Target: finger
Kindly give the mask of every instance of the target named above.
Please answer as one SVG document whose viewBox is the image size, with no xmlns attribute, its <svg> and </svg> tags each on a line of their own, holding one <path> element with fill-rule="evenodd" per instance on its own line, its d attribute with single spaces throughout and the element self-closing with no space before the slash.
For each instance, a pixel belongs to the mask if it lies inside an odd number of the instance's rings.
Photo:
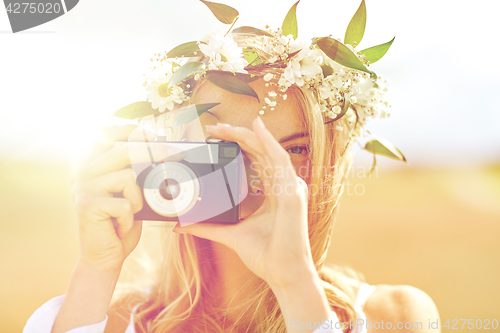
<svg viewBox="0 0 500 333">
<path fill-rule="evenodd" d="M 271 159 L 274 165 L 288 165 L 292 166 L 289 155 L 283 148 L 280 143 L 276 140 L 272 134 L 265 126 L 261 118 L 258 115 L 254 120 L 252 125 L 257 138 L 261 141 L 264 148 L 267 154 Z"/>
<path fill-rule="evenodd" d="M 238 143 L 243 150 L 257 157 L 261 156 L 265 154 L 265 150 L 261 142 L 257 138 L 254 132 L 246 128 L 237 126 L 231 126 L 227 124 L 219 124 L 217 125 L 207 125 L 206 128 L 210 135 L 216 138 L 221 139 L 226 141 L 230 141 Z"/>
<path fill-rule="evenodd" d="M 127 232 L 122 240 L 123 246 L 126 253 L 130 253 L 137 246 L 138 240 L 140 237 L 142 233 L 143 221 L 137 220 L 135 220 L 131 229 Z"/>
<path fill-rule="evenodd" d="M 124 198 L 128 199 L 133 204 L 133 212 L 136 213 L 141 210 L 143 205 L 142 194 L 140 187 L 136 183 L 132 169 L 123 169 L 123 170 L 112 172 L 93 178 L 76 182 L 72 187 L 73 196 L 77 196 L 81 193 L 87 193 L 100 194 L 104 196 L 111 196 L 111 193 L 123 193 Z"/>
<path fill-rule="evenodd" d="M 185 153 L 176 147 L 172 147 L 167 144 L 159 144 L 151 145 L 139 143 L 122 143 L 106 152 L 91 163 L 76 171 L 71 178 L 71 182 L 74 183 L 80 180 L 92 178 L 111 172 L 123 169 L 131 164 L 131 155 L 134 163 L 153 163 L 157 161 L 156 157 L 162 157 L 163 160 L 174 161 L 182 160 Z M 151 160 L 151 155 L 155 156 L 155 160 Z"/>
<path fill-rule="evenodd" d="M 271 162 L 270 163 L 281 172 L 280 177 L 277 177 L 277 182 L 283 184 L 290 184 L 295 183 L 295 177 L 297 176 L 290 158 L 290 156 L 265 126 L 260 117 L 257 117 L 253 122 L 254 131 L 261 142 L 266 143 L 264 147 Z"/>
<path fill-rule="evenodd" d="M 238 143 L 245 154 L 251 162 L 251 168 L 257 172 L 261 181 L 263 184 L 270 183 L 270 178 L 272 169 L 269 158 L 266 156 L 266 152 L 260 140 L 256 136 L 254 132 L 244 127 L 232 126 L 225 124 L 219 124 L 217 125 L 208 125 L 207 130 L 212 136 L 227 141 L 232 141 Z"/>
<path fill-rule="evenodd" d="M 308 201 L 309 197 L 309 189 L 306 181 L 302 178 L 298 176 L 297 175 L 297 180 L 302 188 L 304 192 L 305 197 Z"/>
<path fill-rule="evenodd" d="M 257 136 L 262 142 L 266 142 L 265 148 L 272 164 L 275 168 L 273 180 L 273 195 L 276 199 L 277 206 L 281 201 L 281 207 L 289 207 L 301 204 L 303 199 L 300 194 L 300 188 L 301 186 L 297 180 L 297 175 L 290 158 L 290 156 L 277 141 L 274 137 L 265 127 L 265 126 L 259 116 L 253 122 L 254 130 Z"/>
<path fill-rule="evenodd" d="M 237 233 L 238 224 L 233 224 L 227 225 L 215 223 L 202 222 L 204 223 L 196 223 L 184 226 L 181 227 L 179 223 L 171 230 L 176 233 L 185 234 L 189 234 L 198 237 L 214 241 L 220 243 L 229 247 L 229 248 L 234 249 L 234 238 L 236 231 Z"/>
<path fill-rule="evenodd" d="M 147 140 L 152 141 L 157 136 L 153 132 L 147 131 L 140 128 L 135 125 L 124 125 L 120 126 L 115 126 L 105 127 L 101 128 L 100 134 L 95 143 L 92 150 L 87 162 L 88 163 L 92 162 L 101 155 L 114 147 L 116 141 L 125 141 L 129 140 L 138 141 L 142 141 Z"/>
<path fill-rule="evenodd" d="M 131 230 L 134 224 L 132 203 L 128 199 L 122 198 L 105 198 L 110 199 L 108 204 L 103 210 L 112 217 L 116 218 L 117 225 L 116 232 L 118 237 L 121 239 Z"/>
<path fill-rule="evenodd" d="M 122 198 L 100 197 L 94 197 L 87 195 L 82 195 L 77 198 L 76 202 L 77 206 L 80 211 L 79 215 L 83 216 L 85 220 L 92 221 L 99 223 L 112 223 L 113 217 L 116 222 L 115 230 L 118 237 L 121 238 L 133 227 L 133 211 L 132 204 L 128 199 Z M 79 202 L 83 199 L 84 203 Z"/>
</svg>

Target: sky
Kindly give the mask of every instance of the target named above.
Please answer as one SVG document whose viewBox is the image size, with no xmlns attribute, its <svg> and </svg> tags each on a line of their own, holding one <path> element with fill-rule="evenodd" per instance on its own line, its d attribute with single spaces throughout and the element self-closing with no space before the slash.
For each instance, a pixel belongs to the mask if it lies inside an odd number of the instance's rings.
<svg viewBox="0 0 500 333">
<path fill-rule="evenodd" d="M 154 53 L 167 51 L 184 42 L 200 39 L 210 30 L 226 31 L 229 27 L 219 22 L 204 4 L 196 0 L 81 0 L 73 10 L 59 18 L 24 32 L 12 34 L 5 9 L 0 10 L 0 157 L 3 161 L 18 160 L 77 161 L 88 152 L 100 126 L 110 123 L 112 114 L 122 106 L 147 98 L 142 82 Z M 369 68 L 388 79 L 392 114 L 390 118 L 370 122 L 367 127 L 371 132 L 388 139 L 402 151 L 412 166 L 474 166 L 500 162 L 500 111 L 498 105 L 499 78 L 500 70 L 495 57 L 500 54 L 497 19 L 500 2 L 480 0 L 472 2 L 440 0 L 428 1 L 367 0 L 367 27 L 360 49 L 387 42 L 395 36 L 395 41 L 385 57 Z M 361 2 L 348 0 L 302 0 L 297 7 L 299 37 L 309 38 L 331 34 L 335 38 L 343 37 L 346 26 Z M 248 25 L 263 29 L 266 24 L 274 28 L 279 27 L 294 1 L 226 0 L 220 1 L 237 9 L 241 14 L 236 26 Z M 362 151 L 357 154 L 356 163 L 367 166 L 371 163 L 372 155 Z M 380 156 L 379 165 L 398 167 L 404 164 Z"/>
</svg>

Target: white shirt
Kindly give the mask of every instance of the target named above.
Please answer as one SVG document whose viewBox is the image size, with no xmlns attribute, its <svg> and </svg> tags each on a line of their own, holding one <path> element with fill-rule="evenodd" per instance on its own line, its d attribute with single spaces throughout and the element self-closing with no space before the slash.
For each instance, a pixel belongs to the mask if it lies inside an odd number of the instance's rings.
<svg viewBox="0 0 500 333">
<path fill-rule="evenodd" d="M 45 303 L 32 314 L 24 328 L 23 333 L 50 333 L 64 300 L 65 294 L 54 298 Z M 366 317 L 362 309 L 366 300 L 375 289 L 375 287 L 362 282 L 358 292 L 354 307 L 358 317 L 356 322 L 351 323 L 353 329 L 352 333 L 367 333 L 366 322 Z M 322 325 L 312 332 L 314 333 L 342 333 L 340 323 L 335 312 L 331 311 L 329 318 L 324 321 Z M 102 322 L 75 328 L 68 331 L 65 333 L 103 333 L 108 319 L 107 315 Z M 135 333 L 133 322 L 134 311 L 132 311 L 130 323 L 124 333 Z"/>
</svg>

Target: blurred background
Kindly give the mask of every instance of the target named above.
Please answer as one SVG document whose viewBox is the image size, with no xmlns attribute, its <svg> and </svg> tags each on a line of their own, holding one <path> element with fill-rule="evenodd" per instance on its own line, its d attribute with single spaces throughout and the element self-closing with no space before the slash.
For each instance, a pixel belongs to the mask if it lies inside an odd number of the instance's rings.
<svg viewBox="0 0 500 333">
<path fill-rule="evenodd" d="M 408 157 L 408 165 L 382 157 L 378 158 L 378 171 L 367 180 L 365 170 L 371 166 L 372 155 L 362 151 L 357 153 L 348 186 L 343 197 L 328 260 L 361 271 L 370 284 L 405 284 L 415 286 L 427 292 L 437 304 L 442 319 L 500 319 L 500 114 L 498 99 L 500 69 L 495 64 L 499 51 L 497 18 L 500 2 L 492 0 L 476 2 L 367 0 L 367 28 L 359 49 L 396 39 L 386 56 L 370 68 L 388 80 L 392 117 L 368 124 L 369 130 L 393 142 Z M 141 0 L 82 0 L 71 12 L 55 20 L 24 32 L 12 34 L 6 12 L 0 8 L 0 218 L 0 332 L 20 332 L 34 310 L 53 297 L 64 294 L 78 255 L 77 231 L 69 183 L 70 174 L 86 157 L 100 126 L 107 124 L 115 110 L 146 97 L 142 82 L 153 54 L 166 51 L 183 42 L 199 39 L 209 30 L 230 28 L 215 19 L 207 7 L 195 0 L 172 1 Z M 340 38 L 361 1 L 303 0 L 298 6 L 299 37 L 331 36 Z M 251 1 L 223 0 L 241 12 L 236 26 L 278 27 L 294 1 Z"/>
</svg>

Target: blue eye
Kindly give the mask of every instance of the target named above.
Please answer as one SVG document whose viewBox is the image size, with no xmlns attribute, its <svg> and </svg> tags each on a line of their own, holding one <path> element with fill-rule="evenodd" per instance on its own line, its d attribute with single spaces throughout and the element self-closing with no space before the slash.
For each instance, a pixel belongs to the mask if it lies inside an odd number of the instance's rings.
<svg viewBox="0 0 500 333">
<path fill-rule="evenodd" d="M 288 153 L 295 154 L 307 154 L 308 152 L 308 148 L 304 146 L 294 146 L 286 150 Z"/>
</svg>

